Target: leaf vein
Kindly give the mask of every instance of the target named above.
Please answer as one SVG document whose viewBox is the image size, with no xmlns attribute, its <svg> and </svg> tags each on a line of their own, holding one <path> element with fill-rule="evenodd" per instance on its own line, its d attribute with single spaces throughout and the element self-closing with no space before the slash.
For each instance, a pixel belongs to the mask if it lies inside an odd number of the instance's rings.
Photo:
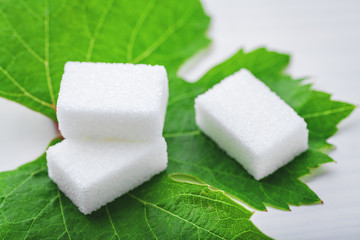
<svg viewBox="0 0 360 240">
<path fill-rule="evenodd" d="M 60 191 L 58 189 L 57 192 L 57 196 L 59 200 L 59 203 L 62 219 L 65 231 L 67 234 L 69 240 L 71 240 L 70 234 L 68 230 L 65 218 L 62 202 L 61 197 Z"/>
<path fill-rule="evenodd" d="M 314 118 L 318 117 L 325 116 L 337 113 L 349 111 L 353 110 L 355 108 L 352 106 L 346 106 L 344 107 L 336 108 L 319 112 L 310 113 L 306 114 L 304 114 L 301 116 L 305 119 Z"/>
<path fill-rule="evenodd" d="M 195 8 L 193 8 L 189 7 L 190 10 L 188 14 L 184 14 L 182 18 L 181 18 L 173 24 L 169 26 L 165 33 L 160 36 L 154 43 L 141 54 L 137 57 L 133 61 L 135 64 L 140 62 L 147 58 L 152 53 L 161 46 L 161 44 L 165 42 L 169 37 L 186 24 L 190 19 L 194 12 Z"/>
<path fill-rule="evenodd" d="M 133 54 L 133 50 L 136 39 L 145 21 L 149 16 L 154 7 L 157 0 L 153 0 L 149 2 L 136 23 L 136 24 L 131 34 L 128 45 L 127 50 L 127 60 L 128 62 L 132 62 Z"/>
<path fill-rule="evenodd" d="M 7 92 L 0 90 L 0 94 L 9 96 L 14 97 L 20 97 L 25 95 L 22 93 L 13 93 Z"/>
<path fill-rule="evenodd" d="M 169 99 L 168 106 L 168 107 L 175 103 L 180 101 L 183 100 L 197 96 L 201 93 L 199 90 L 195 90 L 197 91 L 188 92 L 180 95 L 178 95 Z"/>
<path fill-rule="evenodd" d="M 196 197 L 208 200 L 209 201 L 221 203 L 221 204 L 236 208 L 242 212 L 247 213 L 244 210 L 239 207 L 238 206 L 237 204 L 235 205 L 228 203 L 227 202 L 216 199 L 209 198 L 201 195 L 199 195 L 188 193 L 190 194 L 176 194 L 164 200 L 165 201 L 172 199 L 179 196 L 189 196 Z M 236 218 L 239 219 L 248 219 L 246 218 Z"/>
<path fill-rule="evenodd" d="M 0 206 L 0 208 L 2 207 L 6 199 L 15 191 L 24 184 L 37 174 L 39 173 L 47 167 L 43 167 L 38 170 L 33 172 L 21 182 L 18 184 L 10 191 L 5 195 L 2 202 Z"/>
<path fill-rule="evenodd" d="M 205 167 L 201 166 L 197 164 L 190 163 L 183 161 L 176 160 L 172 158 L 169 158 L 170 161 L 176 162 L 182 164 L 189 165 L 204 169 L 210 173 L 212 172 L 216 172 L 223 175 L 230 176 L 236 179 L 245 179 L 239 175 L 232 174 L 215 169 L 211 169 L 211 170 Z M 275 185 L 271 185 L 271 184 L 265 182 L 261 182 L 261 188 L 263 184 L 264 185 L 268 185 L 274 188 L 276 188 L 280 190 L 289 192 L 299 196 L 310 198 L 313 199 L 309 196 L 307 196 L 299 194 L 297 191 L 293 191 L 289 189 L 285 189 Z M 254 180 L 247 178 L 245 178 L 246 180 L 250 181 L 254 181 L 258 182 L 254 179 Z M 212 178 L 215 179 L 213 180 L 219 183 L 221 183 L 216 180 L 216 178 Z M 300 182 L 302 182 L 301 181 L 297 179 L 293 179 Z M 245 196 L 241 196 L 244 198 L 245 198 Z M 241 194 L 240 191 L 239 194 Z"/>
<path fill-rule="evenodd" d="M 108 0 L 107 4 L 106 4 L 95 28 L 95 30 L 92 36 L 91 36 L 87 52 L 86 57 L 86 61 L 90 61 L 92 55 L 96 40 L 100 32 L 104 25 L 105 20 L 110 11 L 112 6 L 114 2 L 114 0 Z"/>
<path fill-rule="evenodd" d="M 149 227 L 149 228 L 151 232 L 155 238 L 157 240 L 158 240 L 158 238 L 154 232 L 150 224 L 149 223 L 147 216 L 147 212 L 146 208 L 147 210 L 145 203 L 144 205 L 144 217 L 148 227 Z"/>
<path fill-rule="evenodd" d="M 164 135 L 162 135 L 166 138 L 170 138 L 177 137 L 187 136 L 200 135 L 201 133 L 201 131 L 199 130 L 196 130 L 192 131 L 186 131 L 182 132 L 164 133 Z"/>
<path fill-rule="evenodd" d="M 44 53 L 45 59 L 43 63 L 44 63 L 45 72 L 46 76 L 46 80 L 52 105 L 55 106 L 55 97 L 54 95 L 52 83 L 50 70 L 49 55 L 49 23 L 50 19 L 49 6 L 49 0 L 45 0 L 45 6 L 44 29 Z"/>
<path fill-rule="evenodd" d="M 62 238 L 63 235 L 66 234 L 66 231 L 63 231 L 57 239 L 57 240 Z"/>
<path fill-rule="evenodd" d="M 24 7 L 28 13 L 40 21 L 42 21 L 42 17 L 30 7 L 26 1 L 21 0 L 19 1 L 22 6 L 24 6 Z"/>
<path fill-rule="evenodd" d="M 88 22 L 88 16 L 85 8 L 85 4 L 81 4 L 81 13 L 82 17 L 85 30 L 85 31 L 88 36 L 90 40 L 93 36 L 90 30 Z"/>
<path fill-rule="evenodd" d="M 181 220 L 187 223 L 196 227 L 197 228 L 209 233 L 210 234 L 220 239 L 222 239 L 226 240 L 226 239 L 219 235 L 210 231 L 210 230 L 204 228 L 188 220 L 183 218 L 178 215 L 167 210 L 157 205 L 143 200 L 129 193 L 127 194 L 136 200 L 142 203 L 142 204 L 151 206 L 168 214 Z"/>
<path fill-rule="evenodd" d="M 41 216 L 41 215 L 45 210 L 45 209 L 49 207 L 51 203 L 53 203 L 57 198 L 57 196 L 55 197 L 48 202 L 39 212 L 32 220 L 32 221 L 25 235 L 24 239 L 26 239 L 34 223 L 39 216 Z"/>
<path fill-rule="evenodd" d="M 22 87 L 16 79 L 5 69 L 1 66 L 0 67 L 0 72 L 2 72 L 17 88 L 26 96 L 32 100 L 38 103 L 39 103 L 44 106 L 49 107 L 53 109 L 53 105 L 38 98 L 33 95 L 29 92 L 23 87 Z"/>
<path fill-rule="evenodd" d="M 107 214 L 111 225 L 115 235 L 119 240 L 120 238 L 117 232 L 115 227 L 111 216 L 107 205 L 105 206 L 106 212 Z"/>
<path fill-rule="evenodd" d="M 0 9 L 0 11 L 1 15 L 7 24 L 11 29 L 12 32 L 16 38 L 27 51 L 31 55 L 36 59 L 42 63 L 44 63 L 45 60 L 29 46 L 26 42 L 20 35 L 16 30 L 14 26 L 12 25 L 10 21 L 7 17 L 5 13 L 4 13 L 2 9 Z"/>
</svg>

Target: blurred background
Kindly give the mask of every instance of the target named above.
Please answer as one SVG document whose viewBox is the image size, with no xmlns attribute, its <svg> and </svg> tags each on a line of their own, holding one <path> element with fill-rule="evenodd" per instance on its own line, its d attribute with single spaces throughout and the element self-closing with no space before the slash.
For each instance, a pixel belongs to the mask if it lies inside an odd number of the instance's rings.
<svg viewBox="0 0 360 240">
<path fill-rule="evenodd" d="M 194 57 L 181 68 L 179 75 L 190 81 L 195 81 L 210 68 L 228 58 L 240 48 L 251 50 L 264 45 L 269 49 L 292 54 L 292 61 L 288 72 L 296 77 L 309 77 L 315 89 L 333 93 L 333 99 L 345 101 L 358 105 L 360 100 L 360 0 L 329 1 L 321 0 L 286 1 L 245 0 L 202 0 L 205 9 L 212 19 L 211 26 L 208 35 L 213 42 L 211 46 Z M 352 115 L 340 124 L 339 132 L 329 140 L 338 148 L 329 154 L 338 164 L 325 164 L 303 179 L 318 195 L 324 201 L 323 205 L 291 207 L 292 211 L 287 212 L 269 208 L 269 212 L 256 212 L 251 220 L 265 233 L 276 239 L 359 239 L 360 230 L 360 112 L 357 108 Z M 0 98 L 0 171 L 11 170 L 27 162 L 35 159 L 43 153 L 51 139 L 56 136 L 55 128 L 51 120 L 18 104 Z"/>
</svg>

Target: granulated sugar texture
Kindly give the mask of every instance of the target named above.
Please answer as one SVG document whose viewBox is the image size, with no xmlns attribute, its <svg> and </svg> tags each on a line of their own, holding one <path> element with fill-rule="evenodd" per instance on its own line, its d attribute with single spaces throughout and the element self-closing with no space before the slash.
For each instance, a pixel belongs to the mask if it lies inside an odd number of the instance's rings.
<svg viewBox="0 0 360 240">
<path fill-rule="evenodd" d="M 66 139 L 54 146 L 50 147 L 47 153 L 49 176 L 58 186 L 61 191 L 77 206 L 82 213 L 88 214 L 148 180 L 154 175 L 164 170 L 167 165 L 166 141 L 161 137 L 150 142 L 135 143 L 131 142 L 87 140 L 78 140 Z"/>
<path fill-rule="evenodd" d="M 59 123 L 59 128 L 62 134 L 66 138 L 80 138 L 85 136 L 96 138 L 113 138 L 131 140 L 145 140 L 161 136 L 163 127 L 168 97 L 168 82 L 166 70 L 163 66 L 154 66 L 141 64 L 103 63 L 71 62 L 67 62 L 65 66 L 65 71 L 62 78 L 57 107 L 57 112 Z"/>
<path fill-rule="evenodd" d="M 238 72 L 226 78 L 205 93 L 197 97 L 195 101 L 196 123 L 203 132 L 211 138 L 223 149 L 231 156 L 239 162 L 254 178 L 258 180 L 272 173 L 290 161 L 296 156 L 308 148 L 308 132 L 305 121 L 289 106 L 273 92 L 262 82 L 254 77 L 249 71 L 243 69 Z"/>
<path fill-rule="evenodd" d="M 166 70 L 163 66 L 139 65 L 115 63 L 91 63 L 69 62 L 65 64 L 65 72 L 62 79 L 57 106 L 57 111 L 60 131 L 65 138 L 62 142 L 49 148 L 47 152 L 47 157 L 49 177 L 57 184 L 59 188 L 79 209 L 83 214 L 89 214 L 109 202 L 140 185 L 167 167 L 167 146 L 162 134 L 168 97 L 168 82 Z"/>
</svg>

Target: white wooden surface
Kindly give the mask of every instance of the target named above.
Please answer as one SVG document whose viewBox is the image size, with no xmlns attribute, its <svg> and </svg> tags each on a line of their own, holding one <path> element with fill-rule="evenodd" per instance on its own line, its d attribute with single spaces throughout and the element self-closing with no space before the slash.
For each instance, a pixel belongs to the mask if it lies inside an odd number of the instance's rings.
<svg viewBox="0 0 360 240">
<path fill-rule="evenodd" d="M 212 47 L 196 57 L 182 68 L 180 75 L 191 81 L 196 80 L 211 67 L 225 59 L 242 47 L 248 50 L 261 46 L 292 54 L 292 64 L 288 72 L 296 76 L 311 76 L 315 88 L 332 93 L 335 99 L 346 101 L 356 104 L 360 103 L 360 1 L 354 0 L 331 1 L 305 0 L 301 1 L 233 0 L 203 0 L 205 9 L 212 18 L 212 24 L 209 35 L 213 42 Z M 303 179 L 324 201 L 323 205 L 292 207 L 291 213 L 269 208 L 269 212 L 255 212 L 252 221 L 265 233 L 277 239 L 360 239 L 360 110 L 356 109 L 350 118 L 340 124 L 339 132 L 329 140 L 338 147 L 330 154 L 338 164 L 327 164 L 314 171 L 312 175 Z M 51 121 L 39 114 L 17 104 L 0 98 L 0 171 L 9 170 L 38 157 L 45 149 L 50 140 L 56 135 Z"/>
</svg>

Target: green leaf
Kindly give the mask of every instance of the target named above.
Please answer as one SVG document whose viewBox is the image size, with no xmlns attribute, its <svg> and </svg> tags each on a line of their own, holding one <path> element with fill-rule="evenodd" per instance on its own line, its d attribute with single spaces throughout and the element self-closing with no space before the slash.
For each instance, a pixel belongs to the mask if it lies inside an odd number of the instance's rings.
<svg viewBox="0 0 360 240">
<path fill-rule="evenodd" d="M 24 1 L 7 0 L 0 3 L 0 96 L 20 103 L 34 110 L 42 113 L 56 121 L 55 106 L 65 61 L 72 61 L 152 63 L 164 65 L 170 76 L 174 75 L 181 64 L 198 50 L 208 45 L 210 41 L 205 35 L 210 20 L 205 14 L 198 0 L 171 1 L 165 0 L 129 0 L 125 1 L 111 0 L 105 0 L 100 3 L 96 0 L 81 1 L 61 0 L 56 1 L 44 0 Z"/>
<path fill-rule="evenodd" d="M 331 100 L 328 94 L 311 90 L 309 85 L 303 85 L 301 80 L 295 80 L 283 73 L 289 62 L 289 56 L 261 48 L 248 53 L 241 50 L 225 62 L 213 68 L 194 84 L 182 82 L 182 85 L 178 84 L 170 96 L 164 133 L 168 144 L 169 162 L 168 173 L 184 173 L 192 175 L 198 178 L 212 186 L 222 190 L 258 210 L 266 210 L 266 205 L 288 210 L 290 205 L 297 205 L 320 203 L 321 199 L 298 178 L 310 172 L 309 169 L 334 160 L 322 152 L 332 146 L 325 142 L 327 138 L 335 133 L 337 124 L 343 119 L 350 114 L 355 106 L 348 104 Z M 261 181 L 257 181 L 244 170 L 244 168 L 226 154 L 213 142 L 199 131 L 195 123 L 194 98 L 207 90 L 227 76 L 232 74 L 243 68 L 247 68 L 256 76 L 265 83 L 300 114 L 307 122 L 309 130 L 310 147 L 308 151 L 297 157 L 287 165 Z"/>
<path fill-rule="evenodd" d="M 46 158 L 45 154 L 38 159 L 13 171 L 0 173 L 0 239 L 7 239 L 112 239 L 217 239 L 270 239 L 259 231 L 249 220 L 252 213 L 225 195 L 222 191 L 214 190 L 209 190 L 208 186 L 175 181 L 169 176 L 162 174 L 133 191 L 125 195 L 90 215 L 84 215 L 59 191 L 57 187 L 47 176 Z"/>
<path fill-rule="evenodd" d="M 35 0 L 30 3 L 26 1 L 4 0 L 0 4 L 0 96 L 20 103 L 51 118 L 56 121 L 55 105 L 65 61 L 125 62 L 157 64 L 165 65 L 168 72 L 170 96 L 164 130 L 169 152 L 169 166 L 166 172 L 154 178 L 131 193 L 120 198 L 90 216 L 81 215 L 69 200 L 60 193 L 48 177 L 44 156 L 14 171 L 0 174 L 0 238 L 46 238 L 50 236 L 75 239 L 82 238 L 160 238 L 226 238 L 262 239 L 266 237 L 249 222 L 251 213 L 229 198 L 235 198 L 259 210 L 265 210 L 267 205 L 289 210 L 289 205 L 321 203 L 321 199 L 298 178 L 309 173 L 310 169 L 332 160 L 323 152 L 333 146 L 325 141 L 336 132 L 336 125 L 354 110 L 354 105 L 331 100 L 328 94 L 311 90 L 310 85 L 304 85 L 301 79 L 295 79 L 283 73 L 290 60 L 288 55 L 269 51 L 263 48 L 247 53 L 242 50 L 204 75 L 198 82 L 191 84 L 177 77 L 177 69 L 192 55 L 209 44 L 209 39 L 205 36 L 210 21 L 198 0 L 171 1 L 167 0 L 131 0 L 126 1 L 112 0 L 103 1 Z M 281 97 L 307 121 L 310 133 L 310 149 L 262 181 L 256 181 L 238 164 L 198 130 L 194 118 L 194 98 L 240 68 L 247 68 Z"/>
<path fill-rule="evenodd" d="M 140 62 L 166 65 L 170 80 L 175 77 L 177 70 L 181 64 L 198 50 L 208 44 L 209 40 L 205 35 L 209 21 L 198 1 L 108 1 L 104 4 L 94 1 L 33 1 L 31 5 L 24 1 L 17 2 L 9 0 L 0 2 L 0 38 L 3 43 L 0 47 L 0 96 L 16 101 L 44 114 L 56 121 L 55 104 L 65 61 Z M 220 191 L 209 190 L 207 185 L 199 185 L 176 182 L 163 173 L 131 193 L 118 199 L 90 216 L 84 216 L 76 208 L 57 188 L 47 176 L 45 155 L 17 170 L 0 174 L 0 194 L 1 198 L 0 211 L 0 237 L 4 239 L 32 238 L 84 238 L 88 239 L 119 238 L 172 239 L 180 237 L 189 238 L 210 238 L 267 239 L 249 220 L 252 213 L 236 203 Z"/>
</svg>

